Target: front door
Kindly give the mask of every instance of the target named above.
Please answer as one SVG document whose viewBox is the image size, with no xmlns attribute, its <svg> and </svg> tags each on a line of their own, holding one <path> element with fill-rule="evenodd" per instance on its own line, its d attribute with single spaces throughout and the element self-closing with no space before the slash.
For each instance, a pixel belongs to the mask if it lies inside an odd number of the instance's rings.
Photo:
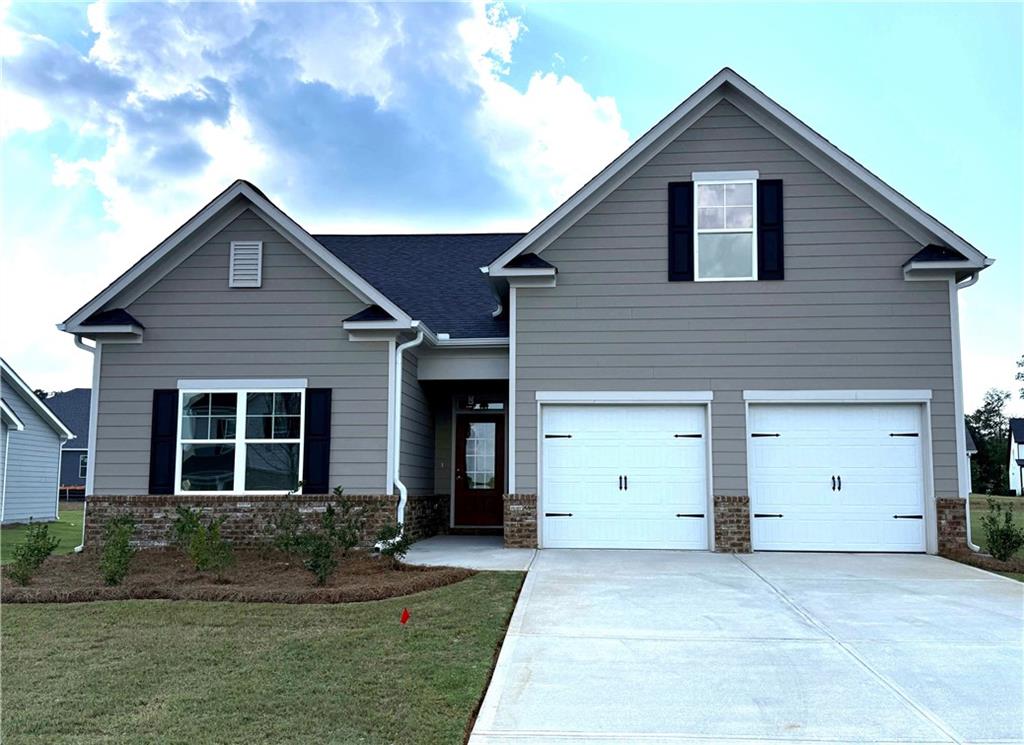
<svg viewBox="0 0 1024 745">
<path fill-rule="evenodd" d="M 499 415 L 471 414 L 459 414 L 457 418 L 454 499 L 454 525 L 459 526 L 489 527 L 503 525 L 504 467 L 504 417 Z"/>
</svg>

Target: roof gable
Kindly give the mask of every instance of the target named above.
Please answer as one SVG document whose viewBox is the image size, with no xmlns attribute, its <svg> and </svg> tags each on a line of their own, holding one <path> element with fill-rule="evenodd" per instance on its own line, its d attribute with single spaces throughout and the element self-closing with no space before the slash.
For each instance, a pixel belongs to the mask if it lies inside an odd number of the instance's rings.
<svg viewBox="0 0 1024 745">
<path fill-rule="evenodd" d="M 95 325 L 95 317 L 114 299 L 138 286 L 148 287 L 186 258 L 192 252 L 187 252 L 166 266 L 160 263 L 175 249 L 215 221 L 234 218 L 246 208 L 251 209 L 365 303 L 379 306 L 397 319 L 404 321 L 412 320 L 394 301 L 384 295 L 337 256 L 329 251 L 257 189 L 246 181 L 238 180 L 216 197 L 127 271 L 57 327 L 72 334 L 82 330 L 82 326 Z"/>
<path fill-rule="evenodd" d="M 61 420 L 34 392 L 6 361 L 0 358 L 0 376 L 4 388 L 8 387 L 33 410 L 59 435 L 68 439 L 74 439 L 75 435 Z"/>
<path fill-rule="evenodd" d="M 517 257 L 526 253 L 540 253 L 585 214 L 721 101 L 727 100 L 824 170 L 857 196 L 924 243 L 945 243 L 964 256 L 972 268 L 982 269 L 993 261 L 933 217 L 926 213 L 730 69 L 724 68 L 683 102 L 523 237 L 491 263 L 489 270 L 498 274 Z"/>
</svg>

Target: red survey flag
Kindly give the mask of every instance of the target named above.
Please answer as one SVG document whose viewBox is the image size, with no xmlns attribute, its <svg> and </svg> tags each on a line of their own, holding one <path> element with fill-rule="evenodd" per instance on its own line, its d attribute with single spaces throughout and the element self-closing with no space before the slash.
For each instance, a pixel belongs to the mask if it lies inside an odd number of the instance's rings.
<svg viewBox="0 0 1024 745">
<path fill-rule="evenodd" d="M 403 608 L 403 610 L 400 618 L 400 622 L 403 626 L 407 623 L 410 617 L 410 614 L 407 608 Z"/>
</svg>

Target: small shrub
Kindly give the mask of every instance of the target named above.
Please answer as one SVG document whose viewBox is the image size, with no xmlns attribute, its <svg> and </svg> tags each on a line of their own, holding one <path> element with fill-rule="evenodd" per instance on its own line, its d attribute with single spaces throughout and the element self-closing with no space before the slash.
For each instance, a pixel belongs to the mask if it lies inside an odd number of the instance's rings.
<svg viewBox="0 0 1024 745">
<path fill-rule="evenodd" d="M 339 564 L 339 554 L 343 557 L 360 542 L 365 519 L 360 509 L 343 498 L 343 488 L 337 487 L 332 491 L 336 502 L 328 505 L 320 517 L 316 526 L 307 528 L 303 523 L 301 514 L 295 509 L 282 511 L 273 522 L 273 544 L 275 548 L 300 558 L 303 566 L 313 574 L 316 585 L 324 585 Z"/>
<path fill-rule="evenodd" d="M 179 505 L 176 509 L 177 515 L 172 524 L 174 542 L 182 548 L 189 557 L 198 572 L 213 571 L 219 574 L 225 569 L 234 564 L 235 559 L 230 543 L 221 536 L 221 527 L 226 520 L 226 516 L 211 519 L 204 523 L 198 510 Z"/>
<path fill-rule="evenodd" d="M 305 535 L 302 540 L 300 552 L 303 557 L 303 566 L 308 570 L 313 573 L 315 582 L 319 586 L 325 585 L 328 579 L 337 567 L 338 561 L 336 557 L 337 547 L 333 539 L 328 534 L 312 532 Z"/>
<path fill-rule="evenodd" d="M 121 516 L 110 521 L 104 530 L 104 543 L 100 563 L 101 574 L 105 583 L 110 586 L 120 585 L 128 574 L 132 559 L 136 551 L 131 545 L 131 539 L 134 533 L 135 525 L 134 521 L 128 516 Z"/>
<path fill-rule="evenodd" d="M 275 516 L 270 525 L 271 542 L 274 548 L 282 552 L 292 554 L 297 552 L 302 532 L 302 516 L 296 508 L 282 510 Z"/>
<path fill-rule="evenodd" d="M 989 500 L 988 514 L 982 516 L 981 521 L 982 527 L 985 532 L 988 550 L 993 557 L 1001 561 L 1007 561 L 1019 550 L 1024 546 L 1024 528 L 1017 526 L 1014 522 L 1012 505 L 1007 505 L 1005 511 L 1000 503 L 994 500 Z"/>
<path fill-rule="evenodd" d="M 380 554 L 396 562 L 404 559 L 411 544 L 408 534 L 404 533 L 400 523 L 394 523 L 383 526 L 378 532 L 376 537 Z"/>
<path fill-rule="evenodd" d="M 7 570 L 7 574 L 16 582 L 21 585 L 27 585 L 32 576 L 50 554 L 58 547 L 60 540 L 49 535 L 48 525 L 44 523 L 34 523 L 27 528 L 24 542 L 17 545 L 12 552 L 12 560 Z"/>
</svg>

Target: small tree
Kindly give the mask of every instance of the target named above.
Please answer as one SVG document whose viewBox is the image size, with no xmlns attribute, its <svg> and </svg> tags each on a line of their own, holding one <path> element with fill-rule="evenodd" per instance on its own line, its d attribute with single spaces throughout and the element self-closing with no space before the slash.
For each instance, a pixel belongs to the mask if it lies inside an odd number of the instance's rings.
<svg viewBox="0 0 1024 745">
<path fill-rule="evenodd" d="M 1012 505 L 1007 504 L 1005 511 L 1000 503 L 995 500 L 989 500 L 989 512 L 981 518 L 981 523 L 986 536 L 987 546 L 990 554 L 995 558 L 1001 561 L 1007 561 L 1024 546 L 1024 528 L 1017 526 L 1014 521 Z"/>
<path fill-rule="evenodd" d="M 112 586 L 120 584 L 124 580 L 128 573 L 132 559 L 136 551 L 131 545 L 131 541 L 135 528 L 135 522 L 128 516 L 120 516 L 110 521 L 104 531 L 104 542 L 100 564 L 101 573 L 105 583 Z"/>
<path fill-rule="evenodd" d="M 24 542 L 15 546 L 12 552 L 12 560 L 8 568 L 7 573 L 14 581 L 21 585 L 27 585 L 32 576 L 45 560 L 60 545 L 60 540 L 49 535 L 48 525 L 44 523 L 36 523 L 28 526 Z"/>
</svg>

